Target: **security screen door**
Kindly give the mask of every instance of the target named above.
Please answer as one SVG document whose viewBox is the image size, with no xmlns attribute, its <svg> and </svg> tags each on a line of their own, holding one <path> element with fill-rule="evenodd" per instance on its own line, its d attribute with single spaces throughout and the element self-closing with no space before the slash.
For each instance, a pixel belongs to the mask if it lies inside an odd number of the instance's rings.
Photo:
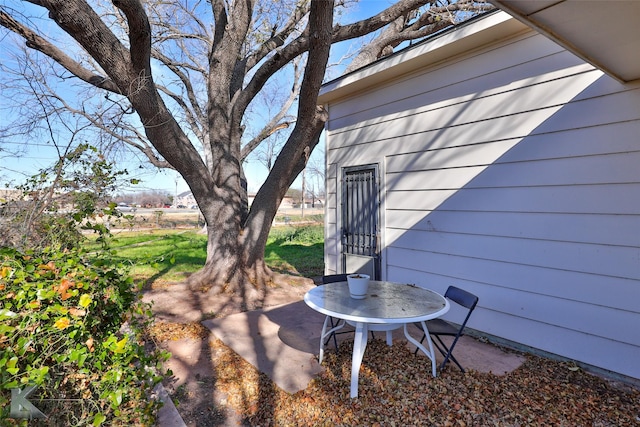
<svg viewBox="0 0 640 427">
<path fill-rule="evenodd" d="M 348 273 L 358 272 L 370 275 L 372 279 L 380 280 L 379 216 L 379 205 L 378 165 L 367 165 L 365 166 L 344 168 L 342 176 L 342 246 L 343 272 Z"/>
</svg>

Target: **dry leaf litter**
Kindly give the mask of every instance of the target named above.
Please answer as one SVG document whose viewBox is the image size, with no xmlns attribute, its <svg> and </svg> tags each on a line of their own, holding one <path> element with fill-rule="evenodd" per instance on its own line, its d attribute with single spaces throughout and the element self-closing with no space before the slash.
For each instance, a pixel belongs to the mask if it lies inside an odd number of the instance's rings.
<svg viewBox="0 0 640 427">
<path fill-rule="evenodd" d="M 437 378 L 433 378 L 425 358 L 414 356 L 402 342 L 389 347 L 381 340 L 370 341 L 361 367 L 358 398 L 350 399 L 349 394 L 352 342 L 345 341 L 336 352 L 329 352 L 323 364 L 325 371 L 312 381 L 306 389 L 292 395 L 279 388 L 268 378 L 217 339 L 209 342 L 209 350 L 215 371 L 210 377 L 200 379 L 205 389 L 214 388 L 224 396 L 222 403 L 239 415 L 244 424 L 252 426 L 536 426 L 640 426 L 640 390 L 621 383 L 609 381 L 586 372 L 572 364 L 529 355 L 521 367 L 505 375 L 497 375 L 469 370 L 464 374 L 452 365 L 440 372 Z M 221 402 L 200 403 L 195 411 L 187 402 L 194 394 L 174 393 L 178 409 L 188 426 L 212 426 L 224 423 L 224 412 L 219 408 Z M 207 340 L 209 332 L 200 323 L 174 324 L 162 322 L 153 327 L 151 334 L 158 341 L 189 337 Z"/>
</svg>

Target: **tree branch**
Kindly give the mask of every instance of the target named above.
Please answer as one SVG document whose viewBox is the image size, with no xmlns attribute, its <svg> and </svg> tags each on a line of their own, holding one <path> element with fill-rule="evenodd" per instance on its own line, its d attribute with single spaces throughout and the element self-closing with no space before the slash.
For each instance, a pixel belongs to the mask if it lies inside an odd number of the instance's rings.
<svg viewBox="0 0 640 427">
<path fill-rule="evenodd" d="M 178 77 L 186 92 L 189 100 L 190 109 L 181 97 L 165 88 L 159 87 L 163 92 L 171 96 L 175 101 L 179 103 L 187 115 L 191 117 L 193 121 L 198 121 L 201 123 L 205 123 L 206 119 L 206 114 L 201 108 L 195 93 L 195 90 L 188 75 L 183 72 L 180 68 L 183 65 L 180 65 L 156 49 L 152 49 L 153 57 L 161 62 Z"/>
<path fill-rule="evenodd" d="M 247 70 L 251 69 L 268 55 L 284 44 L 286 40 L 295 30 L 300 22 L 309 12 L 310 3 L 308 2 L 302 4 L 298 4 L 294 12 L 290 17 L 286 24 L 281 28 L 279 32 L 260 46 L 254 54 L 247 58 L 246 65 Z"/>
<path fill-rule="evenodd" d="M 311 152 L 317 143 L 327 117 L 326 111 L 321 107 L 317 106 L 317 99 L 329 55 L 334 4 L 333 0 L 312 0 L 308 28 L 309 40 L 309 56 L 301 85 L 298 109 L 298 120 L 292 132 L 277 158 L 272 169 L 263 185 L 258 192 L 250 211 L 247 221 L 251 221 L 256 217 L 258 209 L 267 209 L 269 215 L 275 213 L 287 190 L 306 163 Z M 254 205 L 261 207 L 254 210 Z"/>
<path fill-rule="evenodd" d="M 479 12 L 493 9 L 494 6 L 486 2 L 480 2 L 472 0 L 459 0 L 455 3 L 438 6 L 432 6 L 420 15 L 412 22 L 409 15 L 399 18 L 392 24 L 388 26 L 382 34 L 370 43 L 353 59 L 345 71 L 347 73 L 362 67 L 382 57 L 393 53 L 393 49 L 404 41 L 420 39 L 457 23 L 455 11 L 470 11 Z"/>
<path fill-rule="evenodd" d="M 302 34 L 264 61 L 239 95 L 234 107 L 241 112 L 245 110 L 249 103 L 263 87 L 267 80 L 294 58 L 309 50 L 309 30 L 305 29 Z M 409 11 L 430 2 L 430 0 L 402 0 L 371 18 L 345 26 L 334 26 L 330 43 L 356 38 L 367 34 L 383 27 Z"/>
<path fill-rule="evenodd" d="M 142 77 L 143 75 L 147 78 L 152 78 L 150 59 L 151 57 L 151 28 L 144 8 L 139 0 L 112 0 L 113 4 L 123 12 L 127 18 L 128 24 L 130 48 L 130 57 L 133 74 Z"/>
<path fill-rule="evenodd" d="M 266 124 L 258 135 L 244 145 L 241 152 L 241 159 L 244 161 L 250 153 L 258 147 L 260 143 L 273 134 L 278 131 L 287 128 L 296 121 L 281 122 L 284 118 L 298 96 L 301 84 L 301 67 L 298 66 L 297 61 L 294 61 L 294 83 L 287 99 L 283 104 L 279 112 Z"/>
<path fill-rule="evenodd" d="M 128 52 L 119 40 L 91 7 L 83 0 L 42 0 L 42 5 L 48 9 L 50 17 L 66 32 L 73 37 L 102 68 L 119 89 L 119 93 L 126 94 L 132 78 Z M 68 70 L 76 74 L 73 70 Z"/>
<path fill-rule="evenodd" d="M 90 70 L 83 67 L 80 63 L 76 61 L 45 39 L 37 34 L 32 30 L 18 22 L 4 11 L 0 8 L 0 25 L 17 34 L 25 39 L 27 47 L 38 51 L 51 58 L 67 70 L 82 80 L 96 87 L 120 94 L 122 94 L 118 86 L 114 82 L 103 75 L 97 74 Z M 43 2 L 31 2 L 39 5 Z"/>
</svg>

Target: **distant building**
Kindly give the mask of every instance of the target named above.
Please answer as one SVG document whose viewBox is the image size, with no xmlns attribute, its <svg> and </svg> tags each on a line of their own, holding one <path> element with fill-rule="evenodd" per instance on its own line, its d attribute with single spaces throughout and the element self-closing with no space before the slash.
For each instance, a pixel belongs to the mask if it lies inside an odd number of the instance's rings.
<svg viewBox="0 0 640 427">
<path fill-rule="evenodd" d="M 13 201 L 21 199 L 23 196 L 23 192 L 19 190 L 13 189 L 4 188 L 0 188 L 0 203 L 4 203 L 8 201 Z"/>
<path fill-rule="evenodd" d="M 189 190 L 185 192 L 181 193 L 174 200 L 173 206 L 184 206 L 188 208 L 191 208 L 198 205 L 193 195 Z M 300 208 L 300 202 L 291 197 L 284 197 L 278 209 L 287 209 Z M 324 207 L 324 201 L 319 199 L 312 200 L 308 199 L 305 207 L 312 207 L 313 204 L 316 207 Z M 255 199 L 256 194 L 248 194 L 248 203 L 250 207 Z"/>
<path fill-rule="evenodd" d="M 195 206 L 197 207 L 197 203 L 193 195 L 190 191 L 185 191 L 187 192 L 180 193 L 175 199 L 173 203 L 174 208 L 175 207 L 180 206 L 184 206 L 188 208 L 191 208 Z"/>
</svg>

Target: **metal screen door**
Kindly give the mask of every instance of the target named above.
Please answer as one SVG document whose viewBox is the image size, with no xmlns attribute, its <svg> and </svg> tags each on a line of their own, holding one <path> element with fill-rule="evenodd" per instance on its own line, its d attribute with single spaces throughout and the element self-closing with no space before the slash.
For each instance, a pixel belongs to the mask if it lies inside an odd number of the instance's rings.
<svg viewBox="0 0 640 427">
<path fill-rule="evenodd" d="M 378 229 L 379 215 L 378 165 L 367 165 L 367 166 L 347 168 L 343 169 L 342 190 L 342 238 L 343 272 L 348 273 L 358 272 L 368 274 L 373 279 L 380 279 L 380 266 Z"/>
</svg>

